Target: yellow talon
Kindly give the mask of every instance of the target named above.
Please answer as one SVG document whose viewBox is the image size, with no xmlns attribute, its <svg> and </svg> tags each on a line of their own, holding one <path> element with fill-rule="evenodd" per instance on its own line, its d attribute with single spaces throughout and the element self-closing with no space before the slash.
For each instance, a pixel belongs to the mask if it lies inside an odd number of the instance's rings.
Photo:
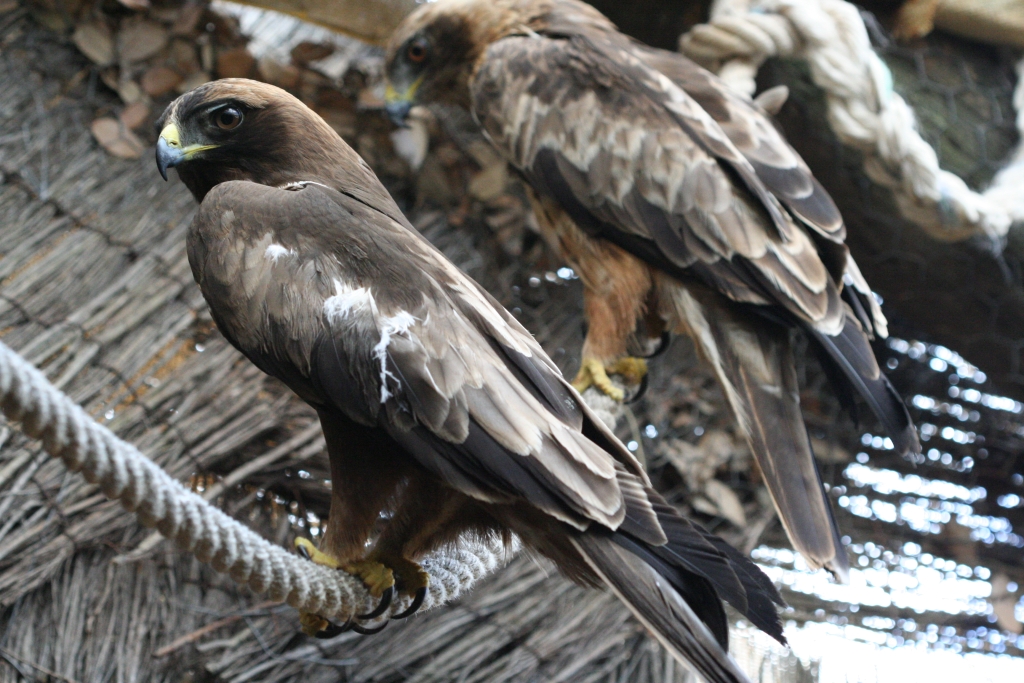
<svg viewBox="0 0 1024 683">
<path fill-rule="evenodd" d="M 394 572 L 390 568 L 379 562 L 371 560 L 360 560 L 344 565 L 343 570 L 360 578 L 363 582 L 371 596 L 378 598 L 382 596 L 385 590 L 395 585 Z"/>
<path fill-rule="evenodd" d="M 341 564 L 338 560 L 317 548 L 309 539 L 298 536 L 295 540 L 295 547 L 301 551 L 314 563 L 334 569 L 338 569 Z M 301 631 L 307 635 L 314 636 L 328 628 L 331 624 L 327 619 L 320 615 L 299 610 Z"/>
<path fill-rule="evenodd" d="M 642 358 L 630 357 L 626 356 L 617 360 L 606 368 L 607 373 L 621 375 L 631 385 L 635 385 L 640 383 L 646 375 L 648 370 L 646 361 Z"/>
<path fill-rule="evenodd" d="M 296 548 L 302 549 L 307 553 L 310 560 L 317 564 L 325 566 L 334 569 L 340 568 L 340 562 L 331 556 L 319 550 L 309 539 L 303 537 L 299 537 L 294 540 Z"/>
<path fill-rule="evenodd" d="M 624 398 L 624 392 L 613 384 L 608 376 L 609 373 L 621 375 L 630 384 L 639 384 L 647 372 L 646 360 L 640 358 L 628 357 L 622 357 L 606 367 L 601 361 L 594 358 L 588 358 L 584 360 L 578 373 L 572 384 L 581 393 L 592 385 L 614 400 L 621 402 Z"/>
<path fill-rule="evenodd" d="M 329 627 L 331 623 L 325 618 L 316 614 L 308 612 L 300 611 L 300 626 L 303 633 L 310 636 L 315 636 Z"/>
<path fill-rule="evenodd" d="M 414 595 L 418 590 L 429 586 L 429 575 L 418 563 L 402 558 L 388 558 L 384 560 L 393 571 L 396 577 L 396 588 L 408 595 Z"/>
</svg>

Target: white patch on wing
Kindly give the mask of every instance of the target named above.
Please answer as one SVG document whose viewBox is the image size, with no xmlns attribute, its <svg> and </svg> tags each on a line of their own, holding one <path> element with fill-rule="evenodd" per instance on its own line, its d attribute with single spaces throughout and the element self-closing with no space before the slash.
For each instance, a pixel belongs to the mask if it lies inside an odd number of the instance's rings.
<svg viewBox="0 0 1024 683">
<path fill-rule="evenodd" d="M 347 319 L 352 313 L 367 309 L 375 315 L 376 309 L 376 304 L 371 292 L 367 287 L 354 288 L 338 279 L 334 279 L 335 294 L 324 301 L 323 310 L 329 322 L 334 322 Z"/>
<path fill-rule="evenodd" d="M 276 243 L 272 243 L 266 247 L 265 254 L 264 253 L 266 259 L 276 264 L 281 257 L 287 255 L 295 255 L 296 252 L 281 245 Z"/>
<path fill-rule="evenodd" d="M 403 310 L 390 317 L 382 317 L 370 289 L 366 287 L 355 287 L 336 278 L 333 281 L 335 288 L 335 294 L 324 301 L 323 310 L 328 322 L 333 324 L 360 315 L 365 316 L 364 321 L 379 330 L 380 340 L 372 349 L 372 355 L 380 363 L 381 403 L 385 403 L 393 394 L 389 391 L 387 383 L 389 378 L 400 387 L 400 381 L 388 368 L 388 348 L 395 336 L 402 335 L 411 336 L 410 328 L 418 322 L 417 318 Z"/>
<path fill-rule="evenodd" d="M 387 369 L 387 350 L 393 336 L 404 334 L 408 335 L 410 327 L 417 322 L 416 318 L 407 312 L 402 311 L 391 317 L 382 319 L 380 327 L 380 340 L 373 350 L 374 356 L 380 364 L 381 396 L 380 400 L 383 404 L 392 396 L 387 387 L 387 381 L 389 377 L 401 386 L 399 380 Z"/>
</svg>

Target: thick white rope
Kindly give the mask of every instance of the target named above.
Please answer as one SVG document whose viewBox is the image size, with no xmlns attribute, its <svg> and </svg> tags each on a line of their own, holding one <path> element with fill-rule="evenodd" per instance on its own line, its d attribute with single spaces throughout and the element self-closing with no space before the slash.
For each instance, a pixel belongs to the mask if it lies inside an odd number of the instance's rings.
<svg viewBox="0 0 1024 683">
<path fill-rule="evenodd" d="M 99 485 L 106 496 L 119 500 L 127 510 L 135 512 L 142 524 L 154 528 L 205 563 L 275 600 L 284 600 L 293 607 L 344 621 L 354 614 L 369 612 L 376 603 L 360 580 L 344 572 L 319 566 L 274 544 L 193 493 L 135 448 L 93 420 L 84 410 L 52 385 L 41 372 L 0 342 L 0 408 L 9 419 L 20 421 L 26 434 L 41 439 L 46 452 L 62 459 L 70 471 L 81 472 L 88 481 Z M 430 556 L 422 564 L 430 576 L 430 585 L 421 609 L 442 605 L 503 564 L 511 552 L 506 552 L 499 539 L 488 542 L 463 542 L 450 553 Z M 396 600 L 387 614 L 395 614 L 409 605 L 409 599 Z"/>
<path fill-rule="evenodd" d="M 872 181 L 893 190 L 902 214 L 938 240 L 954 241 L 981 234 L 996 238 L 1005 236 L 1013 222 L 1024 221 L 1024 94 L 1024 78 L 1019 78 L 1014 98 L 1021 141 L 1009 164 L 997 174 L 989 188 L 981 193 L 971 190 L 961 178 L 940 168 L 935 150 L 920 136 L 912 108 L 892 89 L 891 72 L 871 47 L 865 25 L 856 6 L 844 0 L 718 0 L 713 4 L 710 23 L 697 26 L 680 39 L 680 51 L 708 66 L 719 66 L 719 74 L 736 89 L 751 96 L 758 67 L 771 56 L 799 57 L 808 61 L 813 81 L 826 95 L 829 123 L 841 142 L 865 153 L 865 171 Z M 1024 76 L 1024 59 L 1017 65 L 1018 76 Z"/>
</svg>

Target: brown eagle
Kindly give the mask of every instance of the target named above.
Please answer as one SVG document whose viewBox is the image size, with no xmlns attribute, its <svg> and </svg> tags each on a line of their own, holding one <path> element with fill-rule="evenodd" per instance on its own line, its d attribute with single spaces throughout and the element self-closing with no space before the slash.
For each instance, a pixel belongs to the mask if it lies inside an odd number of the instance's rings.
<svg viewBox="0 0 1024 683">
<path fill-rule="evenodd" d="M 844 578 L 849 564 L 816 467 L 800 408 L 791 332 L 800 328 L 810 335 L 844 403 L 852 409 L 855 393 L 864 397 L 901 454 L 920 452 L 918 438 L 902 400 L 879 369 L 868 339 L 886 336 L 885 319 L 844 243 L 845 227 L 835 204 L 759 105 L 681 55 L 644 46 L 621 33 L 598 11 L 578 0 L 441 0 L 419 7 L 396 29 L 387 51 L 387 107 L 392 117 L 400 122 L 414 103 L 454 105 L 469 110 L 486 136 L 526 181 L 541 232 L 577 272 L 584 286 L 584 308 L 588 326 L 576 388 L 594 385 L 618 399 L 622 393 L 608 382 L 607 373 L 643 374 L 643 360 L 627 357 L 627 346 L 638 330 L 653 339 L 665 331 L 689 334 L 715 373 L 758 462 L 790 540 L 813 567 L 825 567 Z"/>
<path fill-rule="evenodd" d="M 428 579 L 416 560 L 465 534 L 518 535 L 528 548 L 551 559 L 569 577 L 585 585 L 608 585 L 676 656 L 693 664 L 708 681 L 726 683 L 747 680 L 727 655 L 728 623 L 719 595 L 767 632 L 782 641 L 778 591 L 757 567 L 717 537 L 684 519 L 652 489 L 643 468 L 590 410 L 529 333 L 485 291 L 417 233 L 365 162 L 320 118 L 294 97 L 273 86 L 232 78 L 206 84 L 176 99 L 163 114 L 156 156 L 162 175 L 172 166 L 200 204 L 187 236 L 187 254 L 196 280 L 223 335 L 258 367 L 283 381 L 319 413 L 331 462 L 332 498 L 327 529 L 319 549 L 304 544 L 314 560 L 358 574 L 382 605 L 364 620 L 383 613 L 393 592 L 423 596 Z M 302 620 L 306 631 L 330 636 L 343 629 L 307 613 Z M 416 610 L 417 599 L 397 618 Z"/>
</svg>

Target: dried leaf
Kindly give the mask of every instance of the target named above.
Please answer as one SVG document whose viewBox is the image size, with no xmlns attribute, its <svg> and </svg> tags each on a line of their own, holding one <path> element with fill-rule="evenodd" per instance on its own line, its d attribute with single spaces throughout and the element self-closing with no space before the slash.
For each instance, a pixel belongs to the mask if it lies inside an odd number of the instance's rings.
<svg viewBox="0 0 1024 683">
<path fill-rule="evenodd" d="M 114 42 L 109 28 L 102 22 L 88 22 L 77 26 L 72 36 L 72 40 L 76 46 L 86 57 L 99 66 L 108 66 L 113 64 L 115 58 L 114 51 Z"/>
<path fill-rule="evenodd" d="M 146 147 L 139 138 L 121 122 L 111 117 L 103 117 L 93 121 L 90 127 L 91 132 L 99 144 L 112 156 L 125 159 L 136 159 L 140 157 Z"/>
<path fill-rule="evenodd" d="M 251 75 L 256 63 L 253 57 L 246 48 L 242 47 L 218 52 L 216 60 L 216 72 L 219 78 L 245 78 Z"/>
<path fill-rule="evenodd" d="M 747 519 L 742 504 L 736 494 L 724 483 L 716 479 L 710 479 L 705 484 L 704 492 L 708 499 L 716 505 L 720 515 L 736 526 L 742 528 L 746 527 Z"/>
<path fill-rule="evenodd" d="M 123 22 L 117 38 L 118 55 L 122 62 L 128 64 L 141 62 L 157 54 L 168 44 L 168 33 L 161 25 L 151 21 L 140 19 L 138 20 L 130 20 Z"/>
<path fill-rule="evenodd" d="M 122 110 L 118 117 L 122 124 L 130 130 L 137 129 L 145 123 L 149 116 L 151 110 L 148 104 L 140 101 L 132 104 Z"/>
<path fill-rule="evenodd" d="M 168 51 L 168 57 L 165 64 L 184 76 L 200 71 L 202 69 L 196 49 L 196 45 L 191 41 L 178 38 L 171 41 Z"/>
<path fill-rule="evenodd" d="M 692 497 L 689 501 L 690 505 L 697 511 L 708 516 L 719 516 L 719 509 L 715 504 L 703 496 L 698 495 Z"/>
<path fill-rule="evenodd" d="M 289 64 L 281 64 L 267 54 L 259 59 L 257 66 L 257 72 L 260 79 L 266 82 L 288 90 L 294 89 L 298 85 L 301 75 L 299 69 L 293 65 Z"/>
<path fill-rule="evenodd" d="M 305 41 L 295 46 L 291 51 L 291 57 L 294 64 L 302 66 L 327 57 L 334 53 L 335 49 L 333 45 L 328 44 Z"/>
<path fill-rule="evenodd" d="M 132 80 L 123 80 L 118 83 L 117 91 L 122 101 L 128 104 L 132 104 L 143 99 L 144 94 L 140 86 Z"/>
<path fill-rule="evenodd" d="M 172 36 L 189 36 L 193 35 L 205 9 L 205 5 L 190 1 L 185 4 L 181 9 L 171 29 Z"/>
<path fill-rule="evenodd" d="M 146 71 L 143 75 L 140 82 L 142 88 L 150 97 L 159 97 L 172 91 L 183 80 L 180 74 L 174 70 L 164 66 L 156 66 Z"/>
</svg>

